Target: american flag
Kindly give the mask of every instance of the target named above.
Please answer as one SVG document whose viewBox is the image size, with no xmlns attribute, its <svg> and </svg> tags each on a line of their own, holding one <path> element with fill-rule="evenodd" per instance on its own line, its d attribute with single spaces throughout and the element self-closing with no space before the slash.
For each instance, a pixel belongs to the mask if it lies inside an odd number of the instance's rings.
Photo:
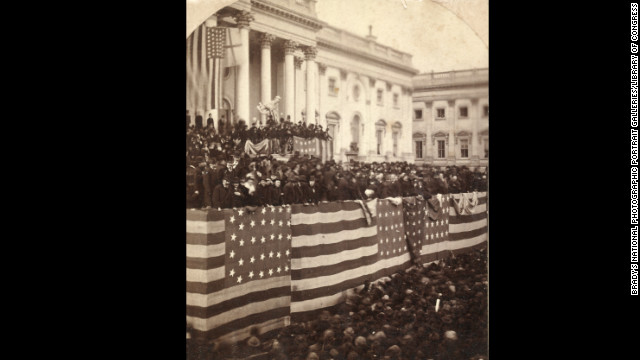
<svg viewBox="0 0 640 360">
<path fill-rule="evenodd" d="M 216 38 L 212 38 L 208 35 L 212 28 L 207 28 L 203 23 L 187 38 L 186 70 L 187 107 L 194 118 L 196 111 L 200 111 L 202 116 L 205 111 L 215 108 L 215 83 L 216 73 L 219 73 L 220 67 L 216 69 L 214 61 L 207 60 L 218 55 L 217 46 L 224 46 L 225 37 L 223 32 L 222 43 L 218 44 Z M 210 87 L 212 91 L 211 103 L 207 104 L 207 93 Z M 214 37 L 220 30 L 213 30 Z M 215 76 L 208 76 L 213 73 Z"/>
<path fill-rule="evenodd" d="M 402 198 L 394 198 L 394 201 L 387 199 L 377 199 L 377 216 L 378 250 L 382 272 L 379 277 L 387 276 L 410 266 L 411 259 L 405 238 L 405 228 L 409 223 L 405 222 L 403 218 L 403 209 Z"/>
<path fill-rule="evenodd" d="M 453 205 L 456 198 L 466 198 L 468 202 L 473 199 L 477 199 L 476 207 L 466 206 L 464 210 L 459 215 L 456 211 L 454 206 L 449 207 L 449 240 L 447 245 L 447 249 L 456 253 L 468 251 L 472 249 L 484 246 L 488 238 L 487 192 L 478 192 L 474 193 L 454 194 L 451 199 L 451 205 Z"/>
<path fill-rule="evenodd" d="M 426 202 L 425 210 L 425 231 L 423 244 L 421 254 L 423 264 L 444 258 L 447 250 L 446 246 L 449 238 L 449 212 L 450 208 L 449 201 L 449 195 L 438 195 Z"/>
<path fill-rule="evenodd" d="M 211 59 L 214 58 L 224 58 L 225 51 L 224 47 L 226 35 L 227 28 L 223 27 L 207 27 L 207 58 Z"/>
<path fill-rule="evenodd" d="M 301 155 L 309 155 L 317 157 L 322 159 L 322 149 L 321 140 L 317 139 L 318 138 L 307 139 L 295 136 L 293 138 L 293 151 L 299 151 Z"/>
<path fill-rule="evenodd" d="M 383 276 L 378 274 L 380 260 L 375 219 L 376 206 L 375 199 L 367 203 L 374 219 L 368 226 L 363 209 L 359 203 L 353 201 L 321 203 L 316 206 L 292 205 L 292 263 L 291 284 L 292 288 L 291 313 L 292 320 L 299 321 L 314 315 L 317 310 L 330 307 L 344 301 L 347 291 L 362 284 L 367 280 L 372 281 Z"/>
<path fill-rule="evenodd" d="M 425 238 L 426 230 L 425 207 L 426 204 L 424 200 L 421 200 L 415 197 L 407 197 L 403 199 L 403 204 L 406 238 L 411 255 L 414 262 L 421 264 L 422 262 L 421 256 L 423 243 L 427 242 L 422 240 Z"/>
<path fill-rule="evenodd" d="M 250 213 L 247 209 L 233 209 L 203 211 L 191 210 L 187 212 L 187 319 L 196 332 L 210 338 L 230 339 L 235 340 L 246 338 L 254 325 L 264 332 L 288 326 L 291 295 L 291 209 L 283 207 L 261 207 Z"/>
</svg>

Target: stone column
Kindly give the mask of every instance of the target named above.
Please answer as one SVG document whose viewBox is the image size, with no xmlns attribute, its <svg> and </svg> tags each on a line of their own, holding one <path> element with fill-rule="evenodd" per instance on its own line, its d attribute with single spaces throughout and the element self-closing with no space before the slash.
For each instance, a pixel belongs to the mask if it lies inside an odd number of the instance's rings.
<svg viewBox="0 0 640 360">
<path fill-rule="evenodd" d="M 472 165 L 477 166 L 479 159 L 480 150 L 479 146 L 480 142 L 478 136 L 478 126 L 481 116 L 479 108 L 479 98 L 475 98 L 471 100 L 472 104 L 470 111 L 471 122 L 473 122 L 472 127 L 472 134 L 469 146 L 470 146 L 470 155 Z"/>
<path fill-rule="evenodd" d="M 271 95 L 271 45 L 276 36 L 267 33 L 263 33 L 260 38 L 261 50 L 261 101 L 264 105 L 272 100 Z M 266 114 L 261 114 L 261 123 L 266 125 Z M 273 119 L 277 121 L 279 119 Z"/>
<path fill-rule="evenodd" d="M 425 137 L 426 135 L 425 144 L 425 150 L 424 159 L 425 163 L 432 164 L 434 156 L 433 151 L 432 138 L 431 140 L 433 123 L 432 108 L 432 101 L 425 101 L 424 104 L 423 116 L 423 120 L 425 123 Z"/>
<path fill-rule="evenodd" d="M 249 52 L 249 32 L 250 22 L 255 20 L 249 11 L 242 11 L 234 16 L 240 30 L 241 46 L 241 54 L 242 63 L 238 64 L 237 89 L 237 100 L 236 113 L 239 119 L 243 119 L 247 124 L 250 120 L 250 105 L 249 100 L 250 82 L 249 75 L 250 71 Z"/>
<path fill-rule="evenodd" d="M 448 124 L 449 122 L 449 136 L 448 159 L 452 166 L 455 162 L 456 156 L 455 148 L 456 118 L 457 116 L 455 106 L 455 100 L 448 100 L 447 119 Z"/>
<path fill-rule="evenodd" d="M 298 45 L 296 42 L 289 40 L 284 41 L 285 63 L 285 114 L 284 119 L 289 114 L 294 120 L 295 116 L 295 76 L 294 57 L 294 53 Z"/>
<path fill-rule="evenodd" d="M 306 95 L 305 124 L 310 123 L 316 123 L 315 118 L 316 105 L 315 82 L 316 67 L 315 58 L 317 54 L 317 48 L 310 46 L 304 49 L 306 65 L 307 77 L 306 82 L 307 86 L 306 87 L 307 91 Z"/>
<path fill-rule="evenodd" d="M 301 113 L 305 105 L 300 105 L 301 100 L 300 97 L 304 91 L 304 85 L 301 71 L 304 60 L 298 57 L 294 57 L 294 63 L 295 83 L 294 94 L 295 92 L 294 101 L 294 111 L 291 115 L 291 121 L 296 124 L 298 120 L 301 120 Z"/>
<path fill-rule="evenodd" d="M 324 119 L 324 111 L 322 101 L 322 91 L 323 91 L 322 87 L 326 88 L 326 84 L 324 80 L 325 78 L 324 76 L 326 72 L 327 64 L 317 63 L 318 71 L 316 90 L 317 91 L 316 96 L 318 103 L 318 109 L 319 117 L 318 124 L 322 125 L 324 130 L 326 127 L 326 119 Z"/>
</svg>

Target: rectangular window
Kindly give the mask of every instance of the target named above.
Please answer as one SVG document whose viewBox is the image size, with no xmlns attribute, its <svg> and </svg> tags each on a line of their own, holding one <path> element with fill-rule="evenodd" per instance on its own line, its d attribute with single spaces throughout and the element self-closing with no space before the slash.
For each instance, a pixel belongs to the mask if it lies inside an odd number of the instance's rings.
<svg viewBox="0 0 640 360">
<path fill-rule="evenodd" d="M 328 81 L 328 94 L 331 95 L 337 95 L 336 88 L 336 79 L 334 78 L 329 78 Z"/>
<path fill-rule="evenodd" d="M 379 105 L 383 105 L 383 90 L 381 89 L 377 89 L 377 104 Z"/>
<path fill-rule="evenodd" d="M 382 140 L 383 130 L 377 130 L 376 132 L 377 150 L 377 155 L 381 155 L 382 151 Z"/>
<path fill-rule="evenodd" d="M 399 107 L 399 103 L 398 105 L 399 99 L 399 95 L 397 94 L 393 94 L 393 106 L 395 107 Z"/>
<path fill-rule="evenodd" d="M 438 158 L 445 158 L 445 141 L 443 140 L 439 140 L 437 141 L 438 151 Z"/>
<path fill-rule="evenodd" d="M 422 120 L 422 110 L 414 110 L 415 120 Z"/>
<path fill-rule="evenodd" d="M 489 115 L 489 107 L 488 105 L 484 105 L 483 108 L 483 117 L 488 117 Z"/>
<path fill-rule="evenodd" d="M 460 142 L 461 154 L 461 158 L 468 158 L 468 152 L 469 140 L 467 139 L 461 139 Z"/>
<path fill-rule="evenodd" d="M 417 158 L 421 159 L 423 156 L 423 142 L 421 141 L 415 141 L 416 157 Z"/>
<path fill-rule="evenodd" d="M 437 109 L 436 110 L 437 114 L 436 114 L 437 119 L 444 119 L 445 117 L 445 109 L 443 108 L 439 108 Z"/>
<path fill-rule="evenodd" d="M 468 116 L 468 108 L 466 107 L 460 107 L 459 110 L 460 118 L 467 118 Z"/>
</svg>

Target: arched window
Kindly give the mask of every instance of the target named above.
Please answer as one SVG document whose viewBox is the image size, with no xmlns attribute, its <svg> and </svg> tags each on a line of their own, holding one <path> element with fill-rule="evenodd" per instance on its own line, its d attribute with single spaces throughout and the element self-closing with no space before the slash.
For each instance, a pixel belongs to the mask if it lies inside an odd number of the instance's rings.
<svg viewBox="0 0 640 360">
<path fill-rule="evenodd" d="M 357 102 L 359 101 L 360 93 L 360 87 L 357 85 L 356 84 L 353 88 L 353 98 L 355 102 Z"/>
</svg>

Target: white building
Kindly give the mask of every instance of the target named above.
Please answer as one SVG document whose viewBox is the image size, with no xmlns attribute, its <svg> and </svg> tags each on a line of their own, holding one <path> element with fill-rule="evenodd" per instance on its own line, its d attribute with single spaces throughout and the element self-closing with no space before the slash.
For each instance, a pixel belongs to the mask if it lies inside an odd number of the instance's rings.
<svg viewBox="0 0 640 360">
<path fill-rule="evenodd" d="M 240 0 L 211 14 L 204 24 L 188 36 L 186 52 L 196 54 L 200 63 L 188 57 L 187 76 L 187 108 L 191 114 L 212 114 L 215 120 L 224 115 L 226 119 L 243 119 L 249 124 L 255 119 L 264 119 L 256 107 L 259 102 L 269 102 L 278 95 L 281 99 L 278 107 L 282 117 L 291 116 L 292 121 L 315 122 L 329 129 L 333 139 L 328 145 L 331 156 L 338 161 L 345 161 L 350 158 L 367 161 L 413 161 L 412 136 L 412 78 L 419 72 L 411 66 L 411 55 L 377 43 L 374 35 L 362 37 L 332 26 L 317 18 L 315 7 L 316 0 Z M 207 27 L 228 27 L 226 38 L 226 56 L 219 60 L 208 60 L 204 58 Z M 203 71 L 205 63 L 218 71 Z M 319 114 L 315 119 L 306 119 L 305 114 Z"/>
<path fill-rule="evenodd" d="M 416 162 L 439 166 L 454 165 L 466 165 L 472 167 L 488 165 L 488 152 L 489 141 L 488 68 L 457 71 L 420 74 L 413 78 L 413 148 Z"/>
</svg>

